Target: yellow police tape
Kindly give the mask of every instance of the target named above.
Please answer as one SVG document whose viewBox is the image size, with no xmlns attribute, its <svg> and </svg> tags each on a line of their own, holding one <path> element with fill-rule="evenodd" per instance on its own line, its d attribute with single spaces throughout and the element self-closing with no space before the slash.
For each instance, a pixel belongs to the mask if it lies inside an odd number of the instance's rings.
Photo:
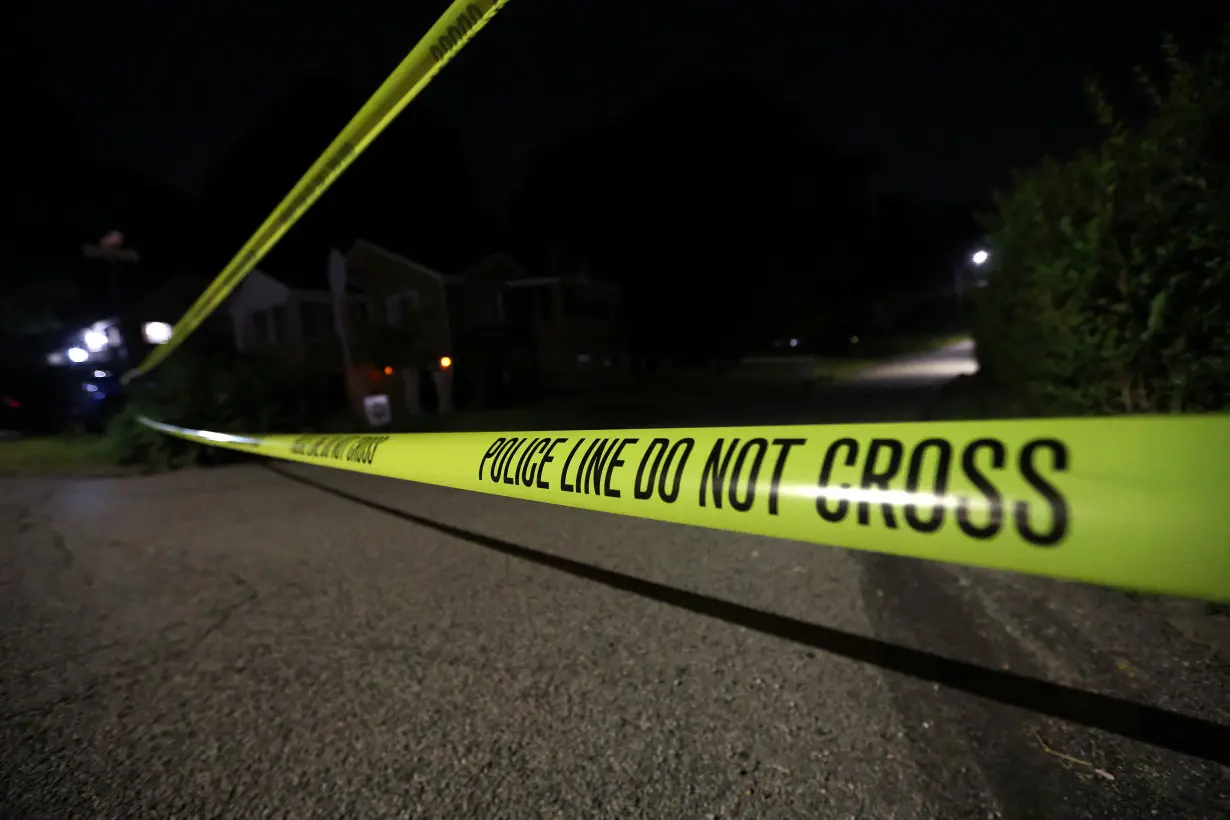
<svg viewBox="0 0 1230 820">
<path fill-rule="evenodd" d="M 143 418 L 147 426 L 186 439 L 275 458 L 527 500 L 725 530 L 1000 569 L 1219 602 L 1230 601 L 1230 416 L 1202 416 L 723 428 L 691 428 L 521 433 L 236 435 L 186 429 Z"/>
<path fill-rule="evenodd" d="M 175 325 L 168 343 L 155 348 L 139 366 L 122 375 L 124 384 L 148 372 L 168 357 L 223 301 L 284 234 L 349 165 L 429 82 L 442 68 L 509 0 L 456 0 L 378 89 L 213 282 Z"/>
</svg>

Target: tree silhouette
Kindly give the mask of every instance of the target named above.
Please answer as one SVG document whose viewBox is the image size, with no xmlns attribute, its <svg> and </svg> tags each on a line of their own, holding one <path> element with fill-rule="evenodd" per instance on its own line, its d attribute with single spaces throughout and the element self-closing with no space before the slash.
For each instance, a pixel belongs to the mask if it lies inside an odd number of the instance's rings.
<svg viewBox="0 0 1230 820">
<path fill-rule="evenodd" d="M 109 279 L 104 263 L 82 258 L 82 245 L 99 239 L 107 230 L 121 229 L 130 245 L 142 251 L 143 265 L 125 270 L 120 280 L 137 292 L 157 280 L 159 270 L 183 257 L 184 252 L 179 233 L 191 209 L 191 199 L 176 190 L 147 179 L 133 170 L 98 160 L 86 134 L 63 99 L 38 84 L 14 84 L 9 101 L 40 127 L 13 131 L 21 161 L 13 165 L 9 179 L 9 199 L 19 205 L 6 215 L 5 225 L 9 238 L 0 285 L 0 327 L 23 334 L 51 331 L 98 319 L 109 310 Z"/>
<path fill-rule="evenodd" d="M 262 266 L 273 271 L 302 276 L 323 287 L 323 261 L 329 247 L 343 246 L 361 237 L 398 251 L 430 266 L 453 270 L 489 250 L 495 230 L 494 220 L 479 204 L 476 183 L 460 139 L 447 122 L 428 107 L 416 101 L 383 132 L 284 237 Z M 228 152 L 208 180 L 202 206 L 212 230 L 211 254 L 219 267 L 231 258 L 361 107 L 364 98 L 345 82 L 329 76 L 306 76 L 275 101 Z"/>
<path fill-rule="evenodd" d="M 821 302 L 833 300 L 852 270 L 866 222 L 868 162 L 841 154 L 812 133 L 804 116 L 762 83 L 739 75 L 719 75 L 667 91 L 638 107 L 547 149 L 533 159 L 526 183 L 509 205 L 510 219 L 520 233 L 534 235 L 540 260 L 562 250 L 625 287 L 637 342 L 641 349 L 714 355 L 737 352 L 808 325 Z"/>
</svg>

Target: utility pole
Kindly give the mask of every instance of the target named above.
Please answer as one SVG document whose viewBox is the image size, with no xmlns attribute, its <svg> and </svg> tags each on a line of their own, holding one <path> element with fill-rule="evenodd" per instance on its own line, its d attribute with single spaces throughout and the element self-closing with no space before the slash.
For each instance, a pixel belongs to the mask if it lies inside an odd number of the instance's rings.
<svg viewBox="0 0 1230 820">
<path fill-rule="evenodd" d="M 120 298 L 118 284 L 118 265 L 123 264 L 137 264 L 140 260 L 139 253 L 123 246 L 124 236 L 119 230 L 111 230 L 95 244 L 86 244 L 82 246 L 83 257 L 89 259 L 99 259 L 107 262 L 108 272 L 108 296 L 110 313 L 117 321 L 120 317 Z M 127 344 L 122 346 L 122 355 L 127 359 Z"/>
</svg>

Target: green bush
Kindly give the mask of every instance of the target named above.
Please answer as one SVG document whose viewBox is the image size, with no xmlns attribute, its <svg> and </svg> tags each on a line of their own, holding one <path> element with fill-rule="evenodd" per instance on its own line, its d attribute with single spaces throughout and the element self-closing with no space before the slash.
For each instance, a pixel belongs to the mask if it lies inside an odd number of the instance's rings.
<svg viewBox="0 0 1230 820">
<path fill-rule="evenodd" d="M 340 380 L 304 374 L 269 361 L 235 354 L 202 353 L 185 347 L 148 375 L 131 385 L 126 405 L 109 426 L 108 435 L 113 438 L 123 461 L 163 469 L 235 460 L 243 455 L 218 448 L 203 447 L 150 429 L 137 421 L 142 415 L 171 424 L 197 429 L 239 433 L 286 432 L 315 432 L 328 426 L 346 406 Z"/>
<path fill-rule="evenodd" d="M 1117 117 L 1095 83 L 1088 90 L 1106 134 L 1102 146 L 1065 162 L 1050 161 L 1017 176 L 1010 191 L 997 197 L 995 213 L 987 220 L 993 267 L 976 301 L 974 327 L 983 374 L 999 389 L 1010 393 L 1034 414 L 1193 412 L 1230 409 L 1230 79 L 1230 27 L 1221 45 L 1196 63 L 1181 59 L 1169 39 L 1164 46 L 1169 79 L 1160 90 L 1141 70 L 1137 75 L 1153 106 L 1145 124 L 1132 129 Z"/>
</svg>

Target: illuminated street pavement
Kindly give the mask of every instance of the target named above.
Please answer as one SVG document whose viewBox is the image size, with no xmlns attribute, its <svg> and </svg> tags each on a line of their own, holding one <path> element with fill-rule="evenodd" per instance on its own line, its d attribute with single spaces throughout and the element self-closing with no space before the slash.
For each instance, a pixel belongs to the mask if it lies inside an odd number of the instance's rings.
<svg viewBox="0 0 1230 820">
<path fill-rule="evenodd" d="M 973 340 L 968 340 L 925 353 L 900 359 L 870 369 L 854 376 L 852 381 L 864 385 L 874 385 L 892 388 L 931 384 L 941 384 L 958 376 L 976 373 L 978 369 Z"/>
<path fill-rule="evenodd" d="M 1118 592 L 643 521 L 301 467 L 286 468 L 325 489 L 253 465 L 154 477 L 73 481 L 0 479 L 0 818 L 220 817 L 625 818 L 1214 818 L 1230 803 L 1230 777 L 1220 765 L 936 685 L 921 668 L 906 674 L 847 657 L 867 650 L 869 638 L 1227 724 L 1226 619 L 1195 604 L 1136 601 Z M 767 635 L 723 601 L 819 625 L 810 639 Z"/>
</svg>

